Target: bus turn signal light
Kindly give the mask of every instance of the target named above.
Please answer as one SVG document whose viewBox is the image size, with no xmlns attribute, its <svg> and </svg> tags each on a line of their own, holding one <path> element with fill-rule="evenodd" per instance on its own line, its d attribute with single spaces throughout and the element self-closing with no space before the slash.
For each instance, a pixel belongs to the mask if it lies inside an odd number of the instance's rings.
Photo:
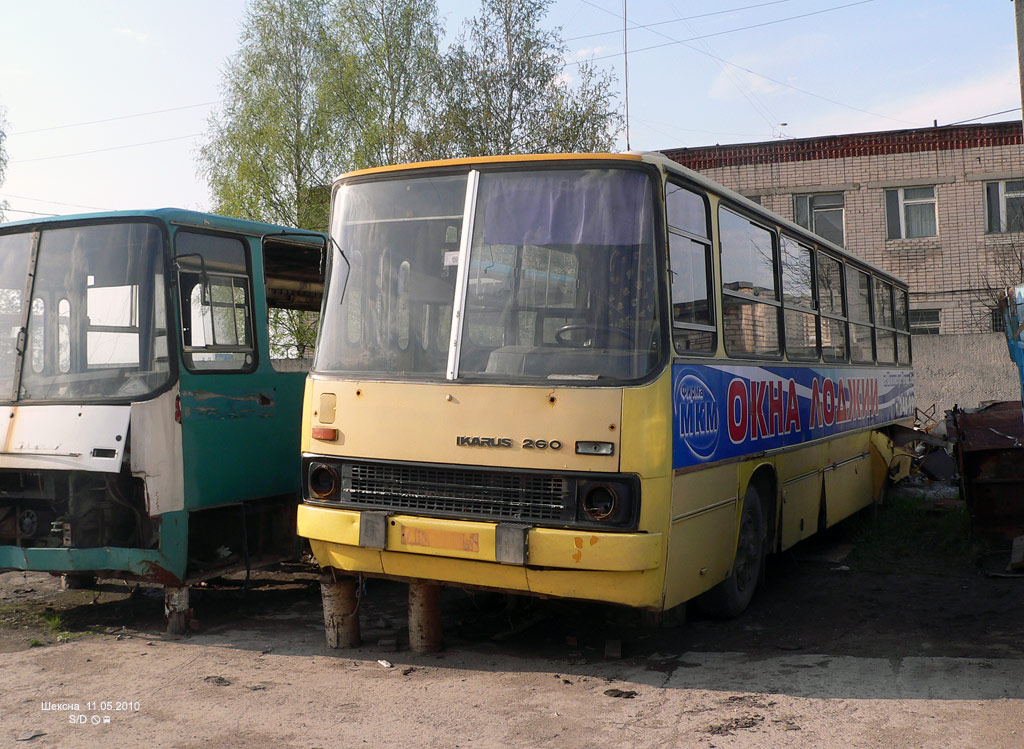
<svg viewBox="0 0 1024 749">
<path fill-rule="evenodd" d="M 575 450 L 577 454 L 590 455 L 600 455 L 609 456 L 614 454 L 614 444 L 610 442 L 577 441 L 575 445 Z"/>
<path fill-rule="evenodd" d="M 312 438 L 315 439 L 325 441 L 333 441 L 337 439 L 338 435 L 338 428 L 320 427 L 312 427 Z"/>
</svg>

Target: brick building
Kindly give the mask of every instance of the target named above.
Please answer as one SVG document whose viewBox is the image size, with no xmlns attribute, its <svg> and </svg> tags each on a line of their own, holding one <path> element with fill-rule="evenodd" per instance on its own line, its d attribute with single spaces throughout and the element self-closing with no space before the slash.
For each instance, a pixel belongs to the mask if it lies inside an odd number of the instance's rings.
<svg viewBox="0 0 1024 749">
<path fill-rule="evenodd" d="M 1024 242 L 1024 156 L 1021 122 L 988 123 L 666 150 L 664 155 L 717 181 L 841 245 L 854 254 L 903 278 L 910 284 L 911 330 L 917 334 L 973 334 L 998 330 L 998 315 L 993 314 L 995 289 L 1020 282 Z"/>
</svg>

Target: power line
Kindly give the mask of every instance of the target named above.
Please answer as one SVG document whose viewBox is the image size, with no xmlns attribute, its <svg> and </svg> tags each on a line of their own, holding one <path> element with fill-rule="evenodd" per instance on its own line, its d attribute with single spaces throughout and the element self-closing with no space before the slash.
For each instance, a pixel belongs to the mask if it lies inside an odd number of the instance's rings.
<svg viewBox="0 0 1024 749">
<path fill-rule="evenodd" d="M 4 208 L 4 212 L 14 212 L 27 214 L 35 216 L 50 217 L 55 216 L 59 214 L 48 213 L 44 213 L 20 209 L 10 208 Z"/>
<path fill-rule="evenodd" d="M 187 135 L 139 143 L 129 144 L 80 152 L 9 161 L 10 164 L 18 164 L 73 157 L 137 147 L 163 143 L 193 138 L 202 137 L 203 133 L 198 133 Z"/>
<path fill-rule="evenodd" d="M 642 51 L 677 44 L 722 63 L 732 66 L 763 79 L 823 101 L 854 111 L 899 123 L 919 127 L 920 123 L 903 120 L 867 110 L 850 105 L 776 79 L 718 56 L 714 54 L 690 45 L 686 42 L 731 32 L 727 31 L 685 40 L 676 40 L 661 32 L 655 32 L 672 41 L 652 47 L 641 48 L 633 52 Z M 855 3 L 815 12 L 821 13 L 875 1 L 873 0 L 862 0 Z M 617 18 L 616 14 L 588 0 L 580 1 Z M 618 57 L 612 54 L 604 56 L 591 58 L 590 62 Z M 565 63 L 568 65 L 581 64 L 581 61 Z M 770 23 L 779 23 L 790 18 L 777 21 Z M 737 31 L 743 29 L 735 29 L 731 31 Z"/>
<path fill-rule="evenodd" d="M 766 2 L 724 10 L 710 12 L 647 24 L 634 24 L 630 26 L 630 30 L 651 29 L 658 26 L 719 15 L 726 14 L 773 5 L 788 2 L 792 0 L 771 0 L 770 2 Z M 620 29 L 583 35 L 562 40 L 568 42 L 620 33 Z"/>
<path fill-rule="evenodd" d="M 57 201 L 45 199 L 35 198 L 7 193 L 0 193 L 0 197 L 4 197 L 35 202 L 78 208 L 84 208 L 105 211 L 114 209 L 78 204 L 73 204 Z"/>
<path fill-rule="evenodd" d="M 697 36 L 681 40 L 673 40 L 667 42 L 635 49 L 633 53 L 657 49 L 677 44 L 685 46 L 687 42 L 714 37 L 786 22 L 847 8 L 874 2 L 876 0 L 858 0 L 855 2 L 789 17 Z M 619 57 L 619 53 L 590 58 L 590 62 Z M 588 0 L 580 0 L 602 11 L 610 12 Z M 567 63 L 567 65 L 580 64 L 580 61 Z M 662 35 L 670 39 L 667 35 Z"/>
<path fill-rule="evenodd" d="M 993 113 L 951 123 L 949 123 L 945 126 L 952 126 L 961 124 L 965 124 L 990 117 L 1009 113 L 1021 110 L 1021 106 L 1018 106 L 1013 108 Z"/>
<path fill-rule="evenodd" d="M 116 121 L 141 117 L 208 106 L 220 103 L 217 101 L 202 103 L 133 114 L 118 116 L 92 121 L 73 123 L 41 128 L 25 131 L 13 131 L 7 134 L 10 136 L 31 134 L 97 124 L 101 124 Z"/>
</svg>

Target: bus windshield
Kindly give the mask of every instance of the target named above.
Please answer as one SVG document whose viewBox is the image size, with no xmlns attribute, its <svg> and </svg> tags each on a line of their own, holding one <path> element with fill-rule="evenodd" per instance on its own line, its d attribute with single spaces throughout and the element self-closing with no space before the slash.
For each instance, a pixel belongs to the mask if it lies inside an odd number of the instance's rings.
<svg viewBox="0 0 1024 749">
<path fill-rule="evenodd" d="M 0 400 L 82 402 L 86 401 L 134 399 L 160 388 L 169 378 L 162 233 L 158 226 L 149 222 L 93 224 L 41 230 L 37 247 L 35 278 L 31 286 L 31 304 L 25 305 L 26 278 L 31 261 L 34 232 L 0 235 Z M 23 342 L 20 385 L 14 394 L 19 332 L 27 321 L 27 333 Z"/>
<path fill-rule="evenodd" d="M 486 171 L 473 181 L 465 173 L 397 178 L 393 176 L 342 186 L 336 197 L 333 233 L 350 266 L 335 254 L 314 369 L 321 372 L 436 378 L 453 377 L 516 382 L 542 381 L 635 380 L 653 370 L 662 351 L 655 254 L 652 182 L 645 171 L 609 168 Z M 464 258 L 463 233 L 470 232 L 469 252 Z M 448 352 L 458 350 L 454 368 Z M 462 323 L 453 337 L 453 318 Z M 462 271 L 462 293 L 456 284 Z"/>
</svg>

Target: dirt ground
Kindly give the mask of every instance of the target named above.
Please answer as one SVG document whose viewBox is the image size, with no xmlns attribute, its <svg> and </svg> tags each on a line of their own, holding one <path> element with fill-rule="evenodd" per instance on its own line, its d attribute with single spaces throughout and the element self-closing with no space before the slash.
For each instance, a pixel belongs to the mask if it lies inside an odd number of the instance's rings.
<svg viewBox="0 0 1024 749">
<path fill-rule="evenodd" d="M 220 581 L 192 592 L 200 630 L 182 639 L 163 636 L 161 591 L 104 580 L 93 590 L 59 591 L 56 578 L 37 573 L 0 573 L 0 745 L 7 746 L 285 747 L 418 746 L 435 747 L 776 747 L 1018 747 L 1024 744 L 1024 578 L 1002 576 L 1008 553 L 972 539 L 963 508 L 945 492 L 921 485 L 898 494 L 876 514 L 865 513 L 771 560 L 764 586 L 744 616 L 725 622 L 677 614 L 655 622 L 629 611 L 579 603 L 527 600 L 446 589 L 443 601 L 446 650 L 417 656 L 405 648 L 405 587 L 370 579 L 361 600 L 364 646 L 347 652 L 325 648 L 316 567 L 299 563 Z"/>
</svg>

